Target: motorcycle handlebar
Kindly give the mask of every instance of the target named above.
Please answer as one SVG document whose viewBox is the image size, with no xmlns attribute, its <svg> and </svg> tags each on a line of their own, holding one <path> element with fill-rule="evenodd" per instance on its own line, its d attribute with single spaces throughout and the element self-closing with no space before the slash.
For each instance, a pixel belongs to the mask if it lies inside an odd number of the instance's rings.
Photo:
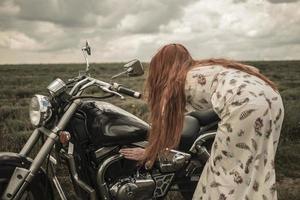
<svg viewBox="0 0 300 200">
<path fill-rule="evenodd" d="M 140 99 L 142 95 L 141 93 L 128 88 L 124 87 L 121 85 L 117 83 L 113 83 L 112 85 L 114 89 L 118 92 L 122 93 L 135 98 Z"/>
<path fill-rule="evenodd" d="M 138 99 L 141 98 L 142 94 L 141 93 L 125 87 L 117 83 L 112 83 L 112 84 L 95 79 L 91 77 L 88 77 L 76 83 L 75 85 L 70 92 L 71 95 L 74 95 L 78 88 L 80 88 L 78 92 L 77 96 L 81 94 L 83 91 L 85 89 L 94 84 L 95 84 L 105 91 L 119 96 L 123 99 L 124 97 L 119 93 L 125 94 L 127 95 Z"/>
</svg>

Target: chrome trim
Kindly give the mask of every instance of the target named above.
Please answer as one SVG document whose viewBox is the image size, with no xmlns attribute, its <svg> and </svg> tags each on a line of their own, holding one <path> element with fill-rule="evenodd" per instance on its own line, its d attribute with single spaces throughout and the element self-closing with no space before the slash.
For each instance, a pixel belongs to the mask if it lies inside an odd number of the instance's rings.
<svg viewBox="0 0 300 200">
<path fill-rule="evenodd" d="M 50 134 L 52 133 L 51 130 L 48 129 L 44 127 L 41 127 L 37 129 L 45 135 L 49 137 Z"/>
<path fill-rule="evenodd" d="M 101 157 L 111 151 L 117 148 L 117 146 L 112 146 L 114 147 L 103 147 L 99 149 L 94 152 L 95 153 L 95 157 L 97 158 Z"/>
<path fill-rule="evenodd" d="M 175 173 L 170 173 L 168 174 L 164 174 L 156 176 L 153 176 L 153 178 L 155 182 L 156 183 L 160 182 L 160 184 L 156 184 L 156 187 L 153 194 L 153 197 L 156 198 L 165 196 L 168 191 L 169 188 L 175 175 Z"/>
<path fill-rule="evenodd" d="M 55 165 L 57 165 L 57 161 L 54 157 L 50 155 L 50 162 Z"/>
<path fill-rule="evenodd" d="M 110 87 L 111 87 L 111 84 L 98 80 L 90 77 L 89 79 L 91 80 L 95 80 L 95 83 L 101 86 Z"/>
<path fill-rule="evenodd" d="M 73 94 L 77 88 L 83 84 L 84 82 L 89 81 L 89 78 L 86 78 L 76 83 L 73 87 L 69 93 L 70 95 L 74 95 Z"/>
<path fill-rule="evenodd" d="M 21 150 L 19 154 L 25 157 L 30 153 L 34 145 L 36 144 L 40 137 L 40 134 L 39 129 L 35 129 Z"/>
<path fill-rule="evenodd" d="M 59 78 L 56 79 L 49 84 L 47 88 L 50 93 L 53 96 L 57 96 L 55 95 L 59 94 L 66 89 L 66 84 Z"/>
<path fill-rule="evenodd" d="M 43 125 L 51 118 L 52 114 L 52 106 L 47 96 L 36 94 L 31 98 L 29 108 L 29 115 L 30 121 L 33 126 L 38 127 Z M 34 106 L 33 108 L 32 105 L 37 103 L 39 108 L 37 110 Z M 37 120 L 38 118 L 38 122 Z"/>
<path fill-rule="evenodd" d="M 96 191 L 80 179 L 76 170 L 76 166 L 73 154 L 74 149 L 74 145 L 71 143 L 69 143 L 68 152 L 68 153 L 69 154 L 65 155 L 69 165 L 71 175 L 76 184 L 90 195 L 90 199 L 92 200 L 96 200 Z"/>
<path fill-rule="evenodd" d="M 126 71 L 128 70 L 124 71 L 115 75 L 112 76 L 111 79 L 114 79 L 124 74 L 129 73 Z"/>
<path fill-rule="evenodd" d="M 67 199 L 63 190 L 59 181 L 56 176 L 53 176 L 52 180 L 54 185 L 56 188 L 61 199 L 63 200 L 67 200 Z"/>
<path fill-rule="evenodd" d="M 71 142 L 69 142 L 68 147 L 68 153 L 69 155 L 73 155 L 74 149 L 74 144 Z"/>
<path fill-rule="evenodd" d="M 198 145 L 202 145 L 207 139 L 214 138 L 217 133 L 218 132 L 210 132 L 199 136 L 194 142 L 192 146 L 189 150 L 191 152 L 196 153 L 197 149 L 196 151 L 196 144 Z"/>
<path fill-rule="evenodd" d="M 135 91 L 133 96 L 137 98 L 139 98 L 141 95 L 141 93 L 137 92 L 136 93 Z"/>
<path fill-rule="evenodd" d="M 93 81 L 89 82 L 83 86 L 80 90 L 81 91 L 93 85 L 94 83 L 95 85 L 95 80 L 91 80 Z"/>
<path fill-rule="evenodd" d="M 115 162 L 123 158 L 123 155 L 119 154 L 115 155 L 114 155 L 108 158 L 102 162 L 98 170 L 97 176 L 97 180 L 98 188 L 100 192 L 102 199 L 107 200 L 111 199 L 110 198 L 109 191 L 106 183 L 104 177 L 106 171 L 109 166 L 110 165 Z"/>
</svg>

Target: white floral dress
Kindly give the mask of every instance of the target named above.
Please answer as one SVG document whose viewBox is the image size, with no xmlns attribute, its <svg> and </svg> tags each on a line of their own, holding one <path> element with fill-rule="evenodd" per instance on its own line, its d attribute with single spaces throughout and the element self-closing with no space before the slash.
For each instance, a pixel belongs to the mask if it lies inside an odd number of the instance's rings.
<svg viewBox="0 0 300 200">
<path fill-rule="evenodd" d="M 212 107 L 219 116 L 221 120 L 218 125 L 217 134 L 211 152 L 211 156 L 206 164 L 192 199 L 199 200 L 270 200 L 277 199 L 274 160 L 279 138 L 284 115 L 284 110 L 281 96 L 262 80 L 260 78 L 238 70 L 230 68 L 225 68 L 219 65 L 206 66 L 196 67 L 189 71 L 187 75 L 185 89 L 187 100 L 187 111 L 197 110 L 201 111 Z"/>
</svg>

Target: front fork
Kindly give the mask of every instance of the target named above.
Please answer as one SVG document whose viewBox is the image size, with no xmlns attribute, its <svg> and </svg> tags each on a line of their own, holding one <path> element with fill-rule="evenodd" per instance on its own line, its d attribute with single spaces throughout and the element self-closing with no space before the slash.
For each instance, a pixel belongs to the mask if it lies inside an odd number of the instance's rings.
<svg viewBox="0 0 300 200">
<path fill-rule="evenodd" d="M 79 99 L 75 99 L 72 103 L 62 117 L 59 122 L 57 126 L 52 129 L 49 134 L 46 134 L 48 137 L 38 153 L 34 159 L 29 169 L 17 167 L 16 168 L 10 180 L 6 189 L 1 198 L 4 200 L 16 200 L 20 199 L 27 186 L 28 186 L 42 165 L 44 161 L 49 154 L 55 143 L 58 139 L 59 132 L 64 129 L 67 124 L 74 113 L 82 101 Z M 31 150 L 38 140 L 40 136 L 40 129 L 35 129 L 33 133 L 28 140 L 20 152 L 20 155 L 26 156 Z"/>
</svg>

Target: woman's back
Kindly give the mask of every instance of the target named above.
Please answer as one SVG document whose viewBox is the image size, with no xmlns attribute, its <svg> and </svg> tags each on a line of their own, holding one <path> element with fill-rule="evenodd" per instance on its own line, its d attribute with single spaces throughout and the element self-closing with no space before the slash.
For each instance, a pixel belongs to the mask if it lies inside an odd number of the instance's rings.
<svg viewBox="0 0 300 200">
<path fill-rule="evenodd" d="M 187 111 L 197 110 L 201 111 L 206 109 L 213 108 L 219 116 L 221 120 L 218 125 L 218 132 L 211 153 L 211 157 L 204 170 L 194 196 L 195 199 L 210 199 L 245 199 L 276 199 L 274 186 L 275 182 L 274 159 L 280 133 L 283 117 L 283 105 L 280 95 L 269 85 L 263 80 L 258 77 L 236 69 L 223 67 L 220 65 L 212 65 L 208 66 L 196 66 L 187 73 L 185 90 L 187 102 L 186 107 Z"/>
<path fill-rule="evenodd" d="M 187 74 L 185 88 L 185 93 L 187 101 L 186 109 L 189 111 L 198 110 L 205 110 L 210 108 L 214 108 L 217 113 L 220 115 L 224 108 L 224 106 L 230 102 L 240 100 L 247 98 L 247 102 L 256 101 L 258 96 L 262 96 L 266 97 L 266 102 L 279 95 L 273 90 L 265 81 L 255 76 L 239 70 L 231 68 L 226 68 L 220 65 L 212 65 L 204 66 L 198 65 L 200 66 L 194 66 Z M 215 101 L 214 106 L 212 103 Z"/>
</svg>

